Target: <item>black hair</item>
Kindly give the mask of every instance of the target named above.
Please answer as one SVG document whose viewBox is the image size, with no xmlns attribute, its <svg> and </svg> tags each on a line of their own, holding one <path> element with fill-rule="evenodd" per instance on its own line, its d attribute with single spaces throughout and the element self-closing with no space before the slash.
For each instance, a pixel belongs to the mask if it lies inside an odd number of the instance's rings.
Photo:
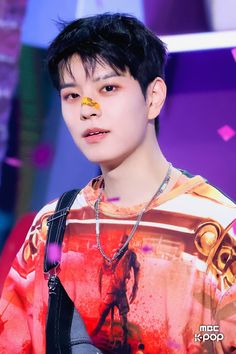
<svg viewBox="0 0 236 354">
<path fill-rule="evenodd" d="M 66 68 L 72 75 L 70 68 L 70 59 L 73 54 L 79 54 L 86 72 L 93 71 L 97 62 L 104 62 L 112 67 L 118 73 L 128 70 L 133 77 L 139 82 L 142 92 L 145 98 L 148 85 L 158 76 L 164 79 L 164 73 L 167 56 L 167 52 L 165 44 L 150 30 L 141 22 L 131 15 L 118 13 L 106 13 L 78 19 L 68 24 L 64 24 L 64 27 L 57 37 L 53 40 L 48 49 L 47 56 L 47 62 L 50 75 L 54 85 L 59 91 L 62 68 Z M 155 128 L 157 134 L 159 130 L 159 119 L 155 119 Z"/>
</svg>

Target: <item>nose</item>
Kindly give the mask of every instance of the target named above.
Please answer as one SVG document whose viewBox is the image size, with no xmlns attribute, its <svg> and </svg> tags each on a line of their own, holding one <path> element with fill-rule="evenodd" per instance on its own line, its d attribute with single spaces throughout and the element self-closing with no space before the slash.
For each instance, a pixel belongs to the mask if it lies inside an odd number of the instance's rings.
<svg viewBox="0 0 236 354">
<path fill-rule="evenodd" d="M 99 103 L 89 97 L 83 97 L 81 101 L 81 120 L 85 120 L 89 119 L 93 117 L 99 117 L 101 114 L 101 108 Z"/>
</svg>

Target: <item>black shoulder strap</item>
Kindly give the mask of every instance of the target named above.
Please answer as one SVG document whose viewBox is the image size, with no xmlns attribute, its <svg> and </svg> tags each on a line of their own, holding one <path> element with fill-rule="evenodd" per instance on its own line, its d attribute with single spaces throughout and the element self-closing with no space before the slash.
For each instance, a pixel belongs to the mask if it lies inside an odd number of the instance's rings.
<svg viewBox="0 0 236 354">
<path fill-rule="evenodd" d="M 80 190 L 72 190 L 63 194 L 58 201 L 54 214 L 48 218 L 48 225 L 49 225 L 46 243 L 44 259 L 44 271 L 48 276 L 49 297 L 48 302 L 48 309 L 46 327 L 46 354 L 85 354 L 102 354 L 100 350 L 94 346 L 88 334 L 82 318 L 76 309 L 72 301 L 66 292 L 57 275 L 56 269 L 60 264 L 60 254 L 55 261 L 50 256 L 50 245 L 57 245 L 61 250 L 66 224 L 66 217 L 79 191 Z M 52 274 L 51 270 L 54 270 L 54 274 Z"/>
<path fill-rule="evenodd" d="M 60 254 L 57 259 L 53 259 L 50 255 L 50 246 L 55 245 L 60 249 L 63 241 L 64 233 L 66 225 L 66 221 L 67 215 L 80 190 L 79 189 L 75 189 L 70 191 L 66 192 L 59 198 L 54 214 L 49 217 L 47 221 L 48 226 L 48 230 L 45 250 L 44 261 L 44 272 L 45 274 L 54 268 L 57 268 L 60 263 Z"/>
</svg>

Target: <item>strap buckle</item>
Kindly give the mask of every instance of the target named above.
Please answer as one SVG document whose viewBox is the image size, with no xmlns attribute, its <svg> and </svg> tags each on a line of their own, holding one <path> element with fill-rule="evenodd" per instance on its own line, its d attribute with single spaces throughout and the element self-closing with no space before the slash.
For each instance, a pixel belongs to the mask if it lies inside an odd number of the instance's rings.
<svg viewBox="0 0 236 354">
<path fill-rule="evenodd" d="M 57 265 L 48 271 L 46 272 L 44 272 L 44 278 L 45 280 L 49 280 L 51 277 L 55 277 L 59 274 L 61 270 L 60 267 L 60 263 L 57 264 Z"/>
<path fill-rule="evenodd" d="M 67 215 L 70 209 L 71 208 L 68 207 L 64 208 L 56 212 L 47 219 L 47 225 L 48 227 L 50 223 L 59 218 L 63 217 Z"/>
</svg>

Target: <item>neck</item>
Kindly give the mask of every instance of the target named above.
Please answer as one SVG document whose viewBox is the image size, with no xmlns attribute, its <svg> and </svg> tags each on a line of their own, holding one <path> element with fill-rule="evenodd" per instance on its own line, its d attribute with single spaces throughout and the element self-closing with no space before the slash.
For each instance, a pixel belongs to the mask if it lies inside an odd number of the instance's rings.
<svg viewBox="0 0 236 354">
<path fill-rule="evenodd" d="M 124 207 L 129 207 L 148 202 L 153 196 L 161 185 L 167 173 L 169 165 L 162 153 L 157 142 L 156 142 L 156 146 L 148 151 L 135 151 L 132 155 L 125 159 L 119 164 L 112 168 L 103 165 L 101 167 L 105 184 L 104 192 L 107 198 L 119 198 L 117 204 Z M 172 187 L 172 176 L 167 187 L 163 193 L 167 192 Z"/>
</svg>

